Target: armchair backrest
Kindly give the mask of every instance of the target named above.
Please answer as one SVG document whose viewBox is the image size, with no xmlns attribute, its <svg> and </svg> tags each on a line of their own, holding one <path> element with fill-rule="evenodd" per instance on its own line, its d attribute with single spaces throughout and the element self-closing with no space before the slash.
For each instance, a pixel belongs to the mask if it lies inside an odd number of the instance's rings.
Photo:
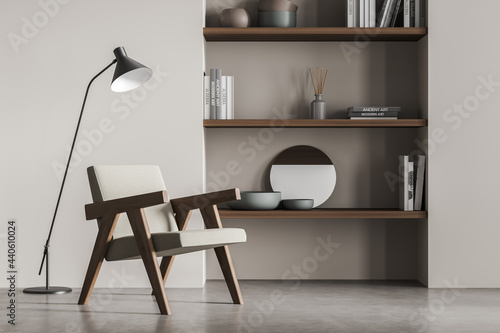
<svg viewBox="0 0 500 333">
<path fill-rule="evenodd" d="M 166 190 L 164 182 L 159 166 L 153 165 L 100 165 L 98 166 L 91 166 L 87 170 L 92 196 L 94 202 L 99 202 L 158 191 Z M 145 208 L 145 213 L 151 233 L 174 231 L 178 229 L 170 202 L 161 205 Z M 128 219 L 125 213 L 121 213 L 113 235 L 114 239 L 133 235 Z"/>
</svg>

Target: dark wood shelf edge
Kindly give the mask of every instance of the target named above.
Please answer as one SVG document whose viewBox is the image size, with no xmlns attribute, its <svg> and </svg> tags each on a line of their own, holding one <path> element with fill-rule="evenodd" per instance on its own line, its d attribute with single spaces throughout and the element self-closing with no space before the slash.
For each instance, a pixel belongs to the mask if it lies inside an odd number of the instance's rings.
<svg viewBox="0 0 500 333">
<path fill-rule="evenodd" d="M 427 211 L 402 211 L 395 209 L 316 209 L 300 211 L 290 210 L 249 211 L 225 209 L 219 209 L 220 218 L 227 218 L 244 219 L 253 218 L 267 218 L 272 219 L 276 218 L 297 219 L 335 219 L 339 218 L 346 219 L 354 218 L 359 219 L 420 219 L 427 218 Z"/>
<path fill-rule="evenodd" d="M 225 120 L 205 119 L 202 124 L 206 128 L 262 128 L 266 127 L 301 128 L 360 128 L 386 128 L 390 127 L 403 128 L 410 128 L 427 127 L 427 119 L 404 119 L 376 120 L 361 120 L 339 119 L 326 119 L 322 120 L 310 119 L 237 119 Z"/>
<path fill-rule="evenodd" d="M 419 28 L 404 28 L 400 27 L 388 28 L 358 28 L 336 27 L 303 27 L 281 28 L 254 27 L 242 28 L 211 27 L 207 27 L 203 29 L 203 34 L 207 42 L 231 42 L 240 41 L 244 42 L 253 41 L 282 41 L 286 42 L 293 41 L 364 41 L 417 41 L 427 35 L 427 28 L 423 27 Z"/>
</svg>

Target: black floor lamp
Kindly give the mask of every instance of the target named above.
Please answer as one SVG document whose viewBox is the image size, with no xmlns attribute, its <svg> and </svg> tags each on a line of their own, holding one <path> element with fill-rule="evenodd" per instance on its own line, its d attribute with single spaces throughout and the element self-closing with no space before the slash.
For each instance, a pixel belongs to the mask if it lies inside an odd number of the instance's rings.
<svg viewBox="0 0 500 333">
<path fill-rule="evenodd" d="M 91 79 L 87 87 L 73 140 L 69 156 L 58 197 L 48 237 L 44 246 L 43 256 L 39 271 L 40 276 L 45 262 L 46 280 L 46 285 L 43 287 L 33 287 L 24 289 L 23 293 L 40 294 L 61 294 L 71 292 L 71 288 L 56 286 L 50 286 L 49 281 L 49 249 L 50 241 L 57 213 L 73 151 L 76 141 L 86 101 L 90 87 L 94 80 L 114 64 L 116 63 L 116 66 L 111 85 L 111 90 L 115 92 L 124 92 L 137 88 L 150 79 L 153 73 L 151 69 L 143 65 L 128 57 L 123 47 L 119 47 L 113 50 L 116 58 L 107 66 Z"/>
</svg>

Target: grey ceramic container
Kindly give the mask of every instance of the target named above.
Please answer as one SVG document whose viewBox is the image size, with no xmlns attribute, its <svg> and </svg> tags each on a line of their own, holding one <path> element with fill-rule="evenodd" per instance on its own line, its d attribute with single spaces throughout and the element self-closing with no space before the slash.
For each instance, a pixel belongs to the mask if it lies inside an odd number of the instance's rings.
<svg viewBox="0 0 500 333">
<path fill-rule="evenodd" d="M 273 192 L 251 191 L 244 191 L 240 193 L 241 200 L 232 201 L 227 203 L 229 208 L 237 210 L 272 210 L 277 208 L 280 203 L 281 199 L 281 192 Z"/>
<path fill-rule="evenodd" d="M 326 119 L 326 103 L 327 102 L 322 99 L 322 94 L 316 94 L 315 97 L 315 101 L 314 99 L 311 103 L 311 119 Z"/>
<path fill-rule="evenodd" d="M 312 199 L 285 199 L 287 200 L 282 200 L 283 208 L 291 210 L 309 210 L 313 208 L 314 204 L 314 200 Z"/>
<path fill-rule="evenodd" d="M 250 27 L 250 17 L 248 13 L 245 9 L 241 8 L 227 8 L 222 11 L 219 17 L 219 21 L 220 27 Z"/>
<path fill-rule="evenodd" d="M 270 11 L 268 12 L 259 12 L 259 27 L 296 27 L 296 12 L 280 11 Z"/>
<path fill-rule="evenodd" d="M 298 8 L 298 6 L 287 0 L 260 0 L 258 6 L 258 11 L 260 12 L 275 11 L 281 11 L 296 12 Z"/>
</svg>

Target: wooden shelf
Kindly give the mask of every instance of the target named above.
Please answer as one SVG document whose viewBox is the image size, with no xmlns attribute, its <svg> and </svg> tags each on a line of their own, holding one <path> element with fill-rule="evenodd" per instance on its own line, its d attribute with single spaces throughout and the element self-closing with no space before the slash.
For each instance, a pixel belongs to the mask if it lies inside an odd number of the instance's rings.
<svg viewBox="0 0 500 333">
<path fill-rule="evenodd" d="M 203 122 L 205 128 L 259 128 L 272 127 L 299 128 L 380 128 L 415 128 L 427 126 L 427 120 L 423 119 L 409 119 L 369 120 L 332 119 L 324 119 L 320 120 L 314 119 L 242 119 L 220 120 L 208 119 Z"/>
<path fill-rule="evenodd" d="M 418 219 L 427 217 L 427 211 L 401 211 L 397 209 L 322 209 L 305 210 L 280 210 L 258 211 L 249 211 L 225 209 L 219 209 L 220 218 L 235 218 L 239 219 L 246 218 L 268 218 L 272 219 L 276 218 L 297 219 L 338 219 L 336 218 L 347 219 L 355 218 L 358 219 Z"/>
<path fill-rule="evenodd" d="M 208 42 L 263 42 L 272 41 L 276 42 L 281 41 L 285 42 L 332 41 L 417 41 L 427 35 L 427 28 L 403 28 L 399 27 L 391 28 L 357 28 L 335 27 L 308 27 L 286 28 L 269 28 L 259 27 L 237 28 L 213 27 L 208 27 L 203 29 L 204 38 Z"/>
</svg>

